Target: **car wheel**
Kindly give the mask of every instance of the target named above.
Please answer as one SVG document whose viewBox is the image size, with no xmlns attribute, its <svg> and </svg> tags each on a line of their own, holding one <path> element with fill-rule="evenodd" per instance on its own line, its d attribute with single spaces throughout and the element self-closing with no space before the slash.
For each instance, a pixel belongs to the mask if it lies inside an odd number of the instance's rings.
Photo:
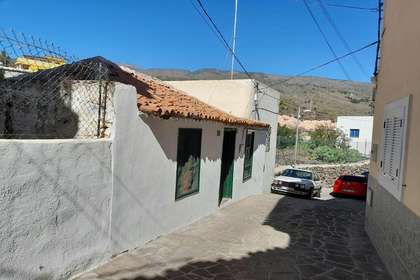
<svg viewBox="0 0 420 280">
<path fill-rule="evenodd" d="M 313 190 L 311 190 L 305 197 L 310 200 L 311 198 L 312 200 L 313 194 Z"/>
</svg>

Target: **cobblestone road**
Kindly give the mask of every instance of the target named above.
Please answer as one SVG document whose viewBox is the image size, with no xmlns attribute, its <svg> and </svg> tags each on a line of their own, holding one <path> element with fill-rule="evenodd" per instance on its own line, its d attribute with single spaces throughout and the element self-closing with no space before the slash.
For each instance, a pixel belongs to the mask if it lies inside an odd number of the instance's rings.
<svg viewBox="0 0 420 280">
<path fill-rule="evenodd" d="M 78 280 L 109 279 L 142 280 L 175 279 L 180 280 L 197 279 L 301 279 L 334 280 L 361 279 L 384 280 L 391 279 L 364 231 L 364 202 L 359 200 L 331 198 L 327 193 L 320 199 L 311 200 L 272 194 L 264 194 L 251 197 L 226 207 L 216 213 L 182 229 L 153 241 L 140 248 L 118 256 L 108 263 L 82 276 Z"/>
</svg>

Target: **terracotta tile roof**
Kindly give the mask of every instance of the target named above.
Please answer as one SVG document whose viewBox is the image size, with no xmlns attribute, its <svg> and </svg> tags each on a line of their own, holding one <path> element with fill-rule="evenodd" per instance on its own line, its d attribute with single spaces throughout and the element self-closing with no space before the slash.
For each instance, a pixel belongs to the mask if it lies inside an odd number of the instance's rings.
<svg viewBox="0 0 420 280">
<path fill-rule="evenodd" d="M 260 127 L 265 128 L 270 126 L 264 123 L 253 120 L 236 117 L 203 102 L 196 98 L 186 94 L 157 79 L 123 66 L 120 67 L 124 70 L 129 73 L 143 85 L 142 87 L 137 86 L 138 97 L 137 100 L 138 109 L 143 112 L 166 119 L 171 118 L 186 118 L 200 120 L 207 120 L 219 122 L 227 124 L 254 127 Z"/>
<path fill-rule="evenodd" d="M 26 74 L 16 77 L 21 81 L 25 80 L 32 81 L 36 80 L 41 81 L 49 81 L 51 76 L 64 76 L 68 79 L 85 80 L 92 80 L 100 69 L 101 73 L 106 71 L 109 80 L 131 85 L 135 87 L 138 94 L 137 103 L 139 111 L 166 119 L 171 118 L 186 118 L 200 120 L 207 120 L 225 123 L 226 124 L 266 128 L 270 125 L 252 120 L 236 117 L 209 105 L 170 86 L 159 80 L 122 66 L 122 68 L 116 64 L 102 57 L 94 57 L 75 62 L 71 64 L 67 64 L 54 68 L 33 73 Z M 4 80 L 12 83 L 15 79 L 11 78 Z"/>
</svg>

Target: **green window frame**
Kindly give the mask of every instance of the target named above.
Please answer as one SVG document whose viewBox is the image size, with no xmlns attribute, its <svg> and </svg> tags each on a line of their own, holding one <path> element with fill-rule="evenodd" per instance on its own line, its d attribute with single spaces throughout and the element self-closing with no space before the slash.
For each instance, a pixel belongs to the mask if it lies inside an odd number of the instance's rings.
<svg viewBox="0 0 420 280">
<path fill-rule="evenodd" d="M 255 132 L 251 131 L 247 131 L 246 136 L 245 146 L 244 157 L 243 182 L 251 178 L 252 176 L 253 155 L 254 149 L 254 144 Z"/>
<path fill-rule="evenodd" d="M 198 129 L 180 128 L 178 132 L 177 162 L 176 181 L 176 185 L 175 200 L 194 194 L 199 192 L 201 158 L 201 149 L 202 129 Z"/>
</svg>

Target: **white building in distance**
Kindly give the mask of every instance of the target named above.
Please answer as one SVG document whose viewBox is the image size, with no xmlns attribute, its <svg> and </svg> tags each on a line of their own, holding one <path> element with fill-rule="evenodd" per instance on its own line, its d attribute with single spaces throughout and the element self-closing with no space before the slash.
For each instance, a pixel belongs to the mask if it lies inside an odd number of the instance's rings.
<svg viewBox="0 0 420 280">
<path fill-rule="evenodd" d="M 366 157 L 370 156 L 372 142 L 373 120 L 373 116 L 337 116 L 337 128 L 344 133 L 349 140 L 350 147 L 357 150 Z"/>
</svg>

